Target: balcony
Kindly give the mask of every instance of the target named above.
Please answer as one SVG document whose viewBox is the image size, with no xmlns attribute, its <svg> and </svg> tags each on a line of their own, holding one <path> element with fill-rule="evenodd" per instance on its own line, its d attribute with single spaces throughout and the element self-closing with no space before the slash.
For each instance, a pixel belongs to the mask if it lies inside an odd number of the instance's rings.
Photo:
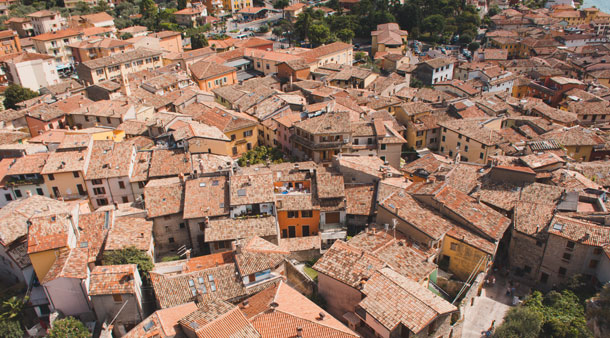
<svg viewBox="0 0 610 338">
<path fill-rule="evenodd" d="M 34 185 L 39 185 L 44 183 L 44 182 L 43 178 L 32 178 L 28 179 L 10 179 L 7 181 L 7 185 L 10 186 Z"/>
<path fill-rule="evenodd" d="M 332 141 L 328 142 L 319 142 L 313 141 L 298 135 L 293 135 L 294 141 L 303 145 L 311 149 L 334 149 L 341 148 L 349 143 L 349 140 L 345 139 L 345 140 Z"/>
</svg>

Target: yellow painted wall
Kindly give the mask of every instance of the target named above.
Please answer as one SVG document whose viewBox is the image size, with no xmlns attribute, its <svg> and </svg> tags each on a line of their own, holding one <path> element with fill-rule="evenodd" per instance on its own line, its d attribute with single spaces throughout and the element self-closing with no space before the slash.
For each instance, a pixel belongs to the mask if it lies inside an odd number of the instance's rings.
<svg viewBox="0 0 610 338">
<path fill-rule="evenodd" d="M 573 146 L 565 146 L 568 156 L 572 157 L 574 160 L 579 161 L 589 161 L 590 156 L 592 151 L 593 151 L 593 147 L 591 146 L 581 146 L 577 147 Z"/>
<path fill-rule="evenodd" d="M 477 265 L 482 257 L 486 257 L 476 273 L 484 271 L 490 261 L 490 258 L 488 254 L 476 248 L 447 235 L 445 238 L 441 249 L 439 262 L 442 261 L 443 256 L 448 256 L 450 258 L 448 270 L 454 274 L 461 280 L 466 280 L 470 275 Z"/>
<path fill-rule="evenodd" d="M 53 195 L 53 191 L 52 187 L 58 187 L 62 197 L 67 198 L 74 195 L 78 195 L 77 184 L 81 184 L 86 196 L 86 192 L 87 188 L 84 182 L 82 172 L 79 172 L 79 177 L 74 177 L 73 172 L 66 172 L 62 173 L 57 173 L 53 174 L 55 180 L 50 180 L 48 175 L 43 175 L 45 184 L 49 192 Z"/>
<path fill-rule="evenodd" d="M 30 253 L 29 256 L 33 267 L 37 277 L 40 282 L 46 275 L 55 261 L 57 257 L 63 248 L 61 249 L 56 249 L 35 253 Z"/>
<path fill-rule="evenodd" d="M 222 140 L 214 139 L 197 138 L 193 138 L 188 141 L 189 143 L 189 151 L 192 153 L 209 153 L 216 154 L 220 155 L 231 156 L 230 142 Z"/>
<path fill-rule="evenodd" d="M 453 153 L 449 156 L 453 158 L 456 154 L 457 143 L 460 142 L 460 153 L 462 158 L 466 157 L 469 162 L 486 164 L 488 155 L 500 154 L 502 150 L 494 148 L 496 146 L 486 146 L 472 139 L 467 140 L 467 139 L 464 135 L 460 140 L 458 133 L 448 129 L 441 128 L 441 135 L 439 152 L 448 156 L 450 151 Z M 484 153 L 481 159 L 480 153 Z M 466 152 L 466 146 L 468 146 L 468 150 Z"/>
<path fill-rule="evenodd" d="M 229 147 L 229 152 L 228 156 L 240 156 L 248 151 L 247 144 L 250 143 L 253 150 L 258 144 L 258 126 L 252 126 L 250 127 L 241 129 L 225 133 L 225 134 L 230 140 L 234 134 L 235 136 L 235 140 L 231 141 Z M 245 131 L 252 131 L 252 136 L 244 136 Z M 233 152 L 233 147 L 237 148 L 237 152 L 235 155 Z"/>
</svg>

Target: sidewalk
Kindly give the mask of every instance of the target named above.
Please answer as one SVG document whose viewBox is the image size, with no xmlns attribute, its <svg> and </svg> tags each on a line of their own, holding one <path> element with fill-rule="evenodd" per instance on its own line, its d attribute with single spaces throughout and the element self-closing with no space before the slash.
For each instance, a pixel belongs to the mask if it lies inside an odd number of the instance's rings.
<svg viewBox="0 0 610 338">
<path fill-rule="evenodd" d="M 462 338 L 478 338 L 483 336 L 482 332 L 488 329 L 494 320 L 497 328 L 502 322 L 505 314 L 512 306 L 512 297 L 506 295 L 507 287 L 510 285 L 507 279 L 498 276 L 494 287 L 488 286 L 482 288 L 481 295 L 474 299 L 474 305 L 466 307 L 464 315 L 465 316 L 462 334 Z M 521 285 L 516 291 L 516 295 L 522 297 L 527 294 L 529 287 Z"/>
</svg>

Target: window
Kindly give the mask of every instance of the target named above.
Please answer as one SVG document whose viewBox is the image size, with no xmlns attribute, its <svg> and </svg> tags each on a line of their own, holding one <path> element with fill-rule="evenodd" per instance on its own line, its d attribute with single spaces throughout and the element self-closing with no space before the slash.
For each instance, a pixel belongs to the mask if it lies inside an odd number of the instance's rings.
<svg viewBox="0 0 610 338">
<path fill-rule="evenodd" d="M 208 279 L 210 286 L 212 292 L 214 292 L 216 291 L 216 287 L 214 277 L 212 275 L 208 275 Z"/>
<path fill-rule="evenodd" d="M 441 152 L 444 152 L 444 147 L 441 147 L 440 151 L 441 149 Z"/>
<path fill-rule="evenodd" d="M 173 237 L 171 237 L 168 239 L 169 243 L 174 243 L 175 241 Z"/>
<path fill-rule="evenodd" d="M 248 151 L 252 149 L 252 144 L 251 143 L 247 143 L 247 149 Z"/>
<path fill-rule="evenodd" d="M 461 146 L 461 142 L 457 142 L 457 148 L 459 149 Z"/>
<path fill-rule="evenodd" d="M 303 210 L 305 211 L 301 211 L 301 217 L 306 218 L 312 218 L 313 216 L 313 212 L 310 210 Z"/>
<path fill-rule="evenodd" d="M 599 262 L 598 260 L 591 260 L 589 263 L 589 268 L 593 268 L 592 269 L 596 268 Z"/>
<path fill-rule="evenodd" d="M 453 151 L 449 151 L 449 157 L 452 157 L 453 155 Z"/>
<path fill-rule="evenodd" d="M 8 193 L 4 195 L 6 200 L 8 201 L 12 201 L 13 200 L 12 196 Z"/>
<path fill-rule="evenodd" d="M 118 184 L 120 189 L 125 189 L 125 183 L 123 181 L 119 181 Z"/>
<path fill-rule="evenodd" d="M 185 227 L 185 223 L 183 222 L 179 224 L 179 228 L 184 229 Z"/>
<path fill-rule="evenodd" d="M 386 157 L 384 156 L 380 156 L 380 158 L 384 163 L 386 161 Z"/>
<path fill-rule="evenodd" d="M 416 140 L 416 147 L 421 147 L 422 145 L 422 140 L 418 140 L 417 142 Z"/>
<path fill-rule="evenodd" d="M 567 253 L 564 253 L 562 258 L 563 258 L 564 261 L 570 261 L 571 259 L 571 254 Z"/>
<path fill-rule="evenodd" d="M 22 196 L 22 194 L 20 190 L 16 189 L 17 190 L 14 190 L 15 195 L 17 198 L 21 198 Z"/>
<path fill-rule="evenodd" d="M 593 254 L 598 255 L 600 255 L 603 251 L 602 249 L 598 247 L 599 248 L 594 248 L 593 253 Z"/>
<path fill-rule="evenodd" d="M 571 241 L 568 241 L 566 245 L 566 250 L 571 251 L 573 250 L 575 246 L 575 242 Z"/>
<path fill-rule="evenodd" d="M 386 150 L 386 144 L 381 144 L 380 149 L 382 150 Z"/>
<path fill-rule="evenodd" d="M 122 302 L 122 295 L 118 294 L 114 294 L 112 295 L 113 301 L 118 303 Z"/>
<path fill-rule="evenodd" d="M 75 171 L 74 170 L 73 175 L 76 179 L 77 178 L 80 177 L 79 172 Z"/>
<path fill-rule="evenodd" d="M 484 154 L 482 151 L 479 156 L 480 159 L 483 159 L 484 158 Z"/>
<path fill-rule="evenodd" d="M 100 185 L 102 184 L 102 180 L 100 179 L 93 179 L 92 182 L 93 185 Z"/>
<path fill-rule="evenodd" d="M 108 200 L 105 198 L 100 198 L 102 199 L 97 199 L 97 203 L 99 206 L 103 206 L 108 205 Z"/>
<path fill-rule="evenodd" d="M 145 187 L 145 182 L 138 182 L 138 186 L 141 190 L 142 189 Z"/>
<path fill-rule="evenodd" d="M 416 136 L 419 137 L 423 136 L 423 131 L 417 131 Z"/>
<path fill-rule="evenodd" d="M 445 142 L 445 136 L 442 136 L 442 141 Z"/>
<path fill-rule="evenodd" d="M 467 152 L 468 152 L 469 148 L 467 144 L 464 148 L 464 151 Z"/>
<path fill-rule="evenodd" d="M 297 218 L 298 216 L 298 211 L 288 211 L 287 213 L 287 217 L 290 218 Z"/>
<path fill-rule="evenodd" d="M 530 273 L 532 268 L 530 266 L 526 265 L 525 265 L 523 269 L 523 273 L 524 272 L 528 274 Z"/>
<path fill-rule="evenodd" d="M 237 147 L 233 147 L 232 150 L 233 155 L 237 155 L 238 152 Z"/>
<path fill-rule="evenodd" d="M 543 242 L 541 241 L 536 241 L 536 246 L 541 247 L 543 246 Z"/>
<path fill-rule="evenodd" d="M 129 201 L 129 200 L 127 196 L 123 196 L 122 199 L 122 203 L 128 203 Z"/>
<path fill-rule="evenodd" d="M 82 185 L 81 184 L 77 184 L 77 189 L 79 193 L 79 195 L 86 195 L 86 193 Z"/>
<path fill-rule="evenodd" d="M 96 187 L 98 188 L 93 188 L 93 191 L 95 195 L 101 195 L 105 194 L 105 188 L 103 187 Z"/>
<path fill-rule="evenodd" d="M 547 283 L 549 276 L 547 273 L 541 273 L 541 275 L 540 282 L 545 284 L 546 283 Z"/>
<path fill-rule="evenodd" d="M 460 134 L 458 134 L 458 139 L 461 139 L 462 137 L 462 135 Z"/>
<path fill-rule="evenodd" d="M 48 174 L 48 179 L 52 181 L 53 180 L 55 179 L 53 174 Z"/>
<path fill-rule="evenodd" d="M 458 244 L 456 243 L 451 243 L 450 245 L 450 249 L 453 251 L 457 251 L 458 247 Z"/>
<path fill-rule="evenodd" d="M 233 134 L 231 136 L 231 141 L 235 141 L 236 140 L 236 136 L 237 135 Z"/>
<path fill-rule="evenodd" d="M 41 188 L 37 188 L 36 190 L 38 195 L 42 195 L 40 196 L 44 195 L 43 189 Z"/>
<path fill-rule="evenodd" d="M 560 267 L 558 272 L 559 276 L 565 276 L 567 271 L 566 268 L 562 267 Z"/>
</svg>

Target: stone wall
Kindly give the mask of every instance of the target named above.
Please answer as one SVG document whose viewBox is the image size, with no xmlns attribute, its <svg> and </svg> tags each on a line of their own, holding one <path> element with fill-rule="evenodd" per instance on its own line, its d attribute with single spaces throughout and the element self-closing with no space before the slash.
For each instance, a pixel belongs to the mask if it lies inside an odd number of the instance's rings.
<svg viewBox="0 0 610 338">
<path fill-rule="evenodd" d="M 287 260 L 285 260 L 285 275 L 287 279 L 288 284 L 296 290 L 302 294 L 306 296 L 310 296 L 317 292 L 317 285 L 310 277 L 303 273 L 290 262 Z"/>
</svg>

